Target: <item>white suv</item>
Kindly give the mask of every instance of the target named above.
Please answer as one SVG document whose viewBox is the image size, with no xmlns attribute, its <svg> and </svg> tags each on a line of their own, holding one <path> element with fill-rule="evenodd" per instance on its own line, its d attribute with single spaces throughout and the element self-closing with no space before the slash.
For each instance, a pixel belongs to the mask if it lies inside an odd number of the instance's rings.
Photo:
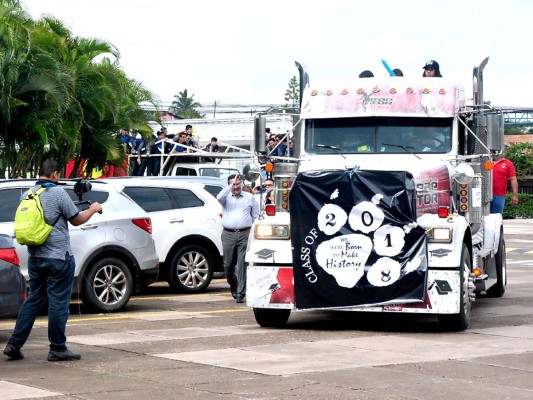
<svg viewBox="0 0 533 400">
<path fill-rule="evenodd" d="M 117 188 L 130 197 L 148 213 L 152 220 L 153 234 L 160 261 L 160 280 L 166 280 L 172 288 L 180 292 L 199 292 L 205 290 L 211 282 L 214 272 L 223 272 L 221 235 L 222 231 L 221 216 L 222 209 L 217 200 L 203 188 L 205 184 L 185 182 L 168 177 L 151 178 L 147 177 L 125 178 L 102 179 L 106 182 L 113 183 Z"/>
<path fill-rule="evenodd" d="M 104 213 L 94 215 L 89 222 L 76 227 L 69 224 L 71 243 L 76 262 L 75 277 L 73 287 L 73 295 L 79 295 L 84 304 L 101 312 L 112 312 L 120 310 L 127 304 L 132 293 L 156 281 L 159 273 L 159 262 L 151 232 L 152 228 L 150 216 L 128 197 L 122 194 L 113 186 L 94 180 L 91 191 L 81 194 L 84 201 L 100 202 Z M 23 193 L 35 185 L 36 179 L 18 179 L 14 180 L 0 180 L 0 232 L 14 237 L 14 215 Z M 16 247 L 20 260 L 21 271 L 28 278 L 27 265 L 28 254 L 27 247 L 16 243 Z M 74 201 L 79 201 L 79 196 L 73 191 L 74 181 L 61 181 L 67 192 Z M 81 211 L 89 206 L 82 204 L 77 206 Z"/>
</svg>

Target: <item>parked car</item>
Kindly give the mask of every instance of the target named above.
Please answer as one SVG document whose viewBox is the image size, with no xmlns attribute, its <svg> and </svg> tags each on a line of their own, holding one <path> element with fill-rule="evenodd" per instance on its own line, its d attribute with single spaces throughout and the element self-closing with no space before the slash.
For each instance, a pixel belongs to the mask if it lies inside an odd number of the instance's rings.
<svg viewBox="0 0 533 400">
<path fill-rule="evenodd" d="M 103 213 L 94 215 L 89 222 L 76 227 L 69 224 L 71 243 L 76 262 L 75 277 L 73 287 L 73 295 L 81 299 L 83 303 L 101 312 L 113 312 L 122 309 L 128 302 L 133 292 L 156 281 L 159 273 L 158 259 L 152 234 L 152 223 L 149 215 L 127 196 L 118 191 L 114 186 L 97 181 L 92 182 L 92 191 L 78 195 L 74 191 L 74 181 L 65 180 L 60 182 L 74 201 L 96 201 L 102 204 Z M 18 179 L 14 180 L 0 180 L 0 233 L 14 236 L 14 216 L 22 194 L 36 183 L 36 179 Z M 27 277 L 27 264 L 28 254 L 26 246 L 21 246 L 15 242 L 15 246 L 19 256 L 22 273 Z M 80 211 L 87 207 L 86 203 L 77 205 Z"/>
<path fill-rule="evenodd" d="M 112 178 L 103 180 L 114 185 L 119 190 L 131 198 L 149 214 L 152 220 L 153 234 L 160 262 L 160 280 L 166 280 L 172 288 L 180 292 L 201 292 L 209 286 L 214 272 L 223 272 L 221 234 L 222 230 L 221 219 L 221 205 L 205 188 L 204 184 L 183 181 L 169 177 L 139 177 L 137 178 Z"/>
<path fill-rule="evenodd" d="M 19 260 L 12 237 L 8 235 L 0 234 L 0 317 L 13 317 L 17 315 L 21 306 L 25 299 L 27 294 L 26 285 L 26 281 L 20 269 Z"/>
</svg>

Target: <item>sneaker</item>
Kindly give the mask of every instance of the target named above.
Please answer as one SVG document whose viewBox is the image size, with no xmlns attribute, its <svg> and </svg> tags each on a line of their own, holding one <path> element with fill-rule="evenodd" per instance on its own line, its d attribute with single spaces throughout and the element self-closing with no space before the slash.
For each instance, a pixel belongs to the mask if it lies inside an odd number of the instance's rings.
<svg viewBox="0 0 533 400">
<path fill-rule="evenodd" d="M 237 303 L 244 303 L 244 296 L 241 294 L 237 294 L 235 298 Z"/>
<path fill-rule="evenodd" d="M 5 348 L 3 352 L 6 356 L 13 360 L 19 360 L 24 358 L 24 356 L 22 352 L 18 348 L 13 345 L 8 343 Z"/>
<path fill-rule="evenodd" d="M 67 349 L 68 350 L 62 351 L 54 351 L 50 350 L 48 354 L 48 361 L 52 362 L 59 361 L 66 361 L 79 360 L 81 357 L 81 355 L 77 353 L 74 353 Z"/>
</svg>

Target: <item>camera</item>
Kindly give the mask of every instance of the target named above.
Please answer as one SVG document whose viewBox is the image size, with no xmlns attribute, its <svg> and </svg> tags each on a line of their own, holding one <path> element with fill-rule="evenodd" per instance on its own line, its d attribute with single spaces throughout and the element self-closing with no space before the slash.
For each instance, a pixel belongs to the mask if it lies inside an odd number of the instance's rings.
<svg viewBox="0 0 533 400">
<path fill-rule="evenodd" d="M 74 193 L 80 197 L 81 199 L 81 195 L 90 191 L 92 186 L 90 182 L 86 180 L 80 179 L 78 179 L 74 185 L 73 189 Z"/>
</svg>

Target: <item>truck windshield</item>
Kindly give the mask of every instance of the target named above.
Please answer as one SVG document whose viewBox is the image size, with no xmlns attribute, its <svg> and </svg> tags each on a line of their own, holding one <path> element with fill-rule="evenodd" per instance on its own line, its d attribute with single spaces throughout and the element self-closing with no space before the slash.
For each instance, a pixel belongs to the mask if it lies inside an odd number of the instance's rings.
<svg viewBox="0 0 533 400">
<path fill-rule="evenodd" d="M 357 118 L 318 119 L 306 120 L 305 137 L 305 149 L 307 153 L 326 154 L 342 153 L 347 154 L 370 153 L 445 153 L 451 150 L 451 138 L 453 118 L 420 118 L 398 117 L 359 117 Z"/>
</svg>

